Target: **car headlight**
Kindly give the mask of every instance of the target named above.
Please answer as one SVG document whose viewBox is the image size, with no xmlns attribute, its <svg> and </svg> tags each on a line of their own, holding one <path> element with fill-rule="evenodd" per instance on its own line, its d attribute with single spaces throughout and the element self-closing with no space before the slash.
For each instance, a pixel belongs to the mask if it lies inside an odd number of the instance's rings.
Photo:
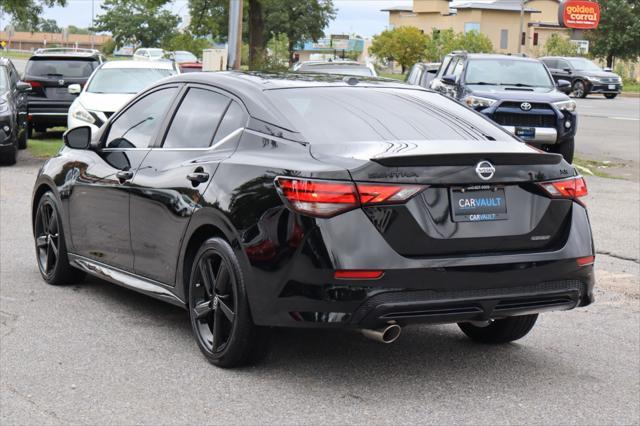
<svg viewBox="0 0 640 426">
<path fill-rule="evenodd" d="M 466 105 L 474 109 L 479 108 L 485 108 L 490 106 L 496 102 L 496 100 L 471 95 L 467 95 L 463 100 Z"/>
<path fill-rule="evenodd" d="M 71 113 L 72 117 L 82 121 L 84 121 L 92 124 L 95 123 L 95 118 L 85 109 L 81 106 L 77 106 Z"/>
<path fill-rule="evenodd" d="M 574 112 L 576 109 L 576 102 L 572 100 L 565 100 L 567 101 L 554 102 L 554 104 L 559 110 L 564 111 Z"/>
<path fill-rule="evenodd" d="M 598 77 L 592 77 L 588 76 L 586 77 L 589 81 L 597 83 L 601 81 L 600 80 Z"/>
</svg>

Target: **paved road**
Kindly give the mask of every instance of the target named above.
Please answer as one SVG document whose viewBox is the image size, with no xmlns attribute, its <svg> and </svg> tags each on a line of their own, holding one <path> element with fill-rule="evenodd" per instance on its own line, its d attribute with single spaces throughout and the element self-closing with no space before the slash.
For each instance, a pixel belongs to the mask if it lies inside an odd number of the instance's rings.
<svg viewBox="0 0 640 426">
<path fill-rule="evenodd" d="M 29 222 L 29 199 L 38 164 L 21 152 L 18 166 L 0 170 L 0 424 L 66 424 L 79 423 L 154 424 L 221 423 L 237 424 L 294 423 L 358 424 L 447 423 L 490 424 L 638 424 L 640 420 L 640 297 L 638 277 L 639 194 L 637 183 L 589 177 L 591 213 L 598 249 L 611 255 L 599 255 L 597 303 L 585 309 L 543 315 L 533 332 L 519 343 L 500 347 L 473 345 L 453 326 L 424 326 L 407 328 L 396 344 L 384 346 L 347 332 L 280 331 L 276 334 L 272 351 L 265 363 L 255 367 L 232 371 L 219 370 L 203 360 L 192 338 L 186 312 L 94 278 L 79 286 L 53 287 L 42 283 L 34 259 Z"/>
</svg>

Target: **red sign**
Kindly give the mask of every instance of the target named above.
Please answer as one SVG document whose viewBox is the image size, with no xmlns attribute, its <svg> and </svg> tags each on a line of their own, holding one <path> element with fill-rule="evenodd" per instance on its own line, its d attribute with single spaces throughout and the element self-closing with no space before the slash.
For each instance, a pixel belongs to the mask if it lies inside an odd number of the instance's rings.
<svg viewBox="0 0 640 426">
<path fill-rule="evenodd" d="M 568 28 L 583 29 L 597 29 L 600 18 L 600 7 L 598 3 L 580 0 L 568 0 L 561 3 L 558 10 L 558 19 L 560 25 Z"/>
</svg>

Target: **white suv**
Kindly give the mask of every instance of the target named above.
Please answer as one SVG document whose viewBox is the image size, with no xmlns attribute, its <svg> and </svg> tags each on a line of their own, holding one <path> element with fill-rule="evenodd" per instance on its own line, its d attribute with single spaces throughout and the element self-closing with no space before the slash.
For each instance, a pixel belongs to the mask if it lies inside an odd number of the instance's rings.
<svg viewBox="0 0 640 426">
<path fill-rule="evenodd" d="M 163 49 L 157 48 L 139 48 L 134 52 L 133 59 L 135 60 L 158 61 L 166 59 L 166 53 Z"/>
</svg>

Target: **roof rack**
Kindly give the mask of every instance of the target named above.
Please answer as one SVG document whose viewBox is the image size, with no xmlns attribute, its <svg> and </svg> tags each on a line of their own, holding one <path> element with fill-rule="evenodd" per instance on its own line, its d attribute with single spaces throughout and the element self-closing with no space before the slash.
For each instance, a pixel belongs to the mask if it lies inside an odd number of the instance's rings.
<svg viewBox="0 0 640 426">
<path fill-rule="evenodd" d="M 529 56 L 525 53 L 521 52 L 522 53 L 507 53 L 508 56 L 514 56 L 526 58 Z"/>
<path fill-rule="evenodd" d="M 77 54 L 90 56 L 91 55 L 99 55 L 101 52 L 95 49 L 75 48 L 39 48 L 35 50 L 34 54 L 38 55 L 41 54 L 57 54 L 55 53 L 64 54 Z"/>
<path fill-rule="evenodd" d="M 465 50 L 455 50 L 450 53 L 452 54 L 467 54 L 469 53 Z"/>
</svg>

